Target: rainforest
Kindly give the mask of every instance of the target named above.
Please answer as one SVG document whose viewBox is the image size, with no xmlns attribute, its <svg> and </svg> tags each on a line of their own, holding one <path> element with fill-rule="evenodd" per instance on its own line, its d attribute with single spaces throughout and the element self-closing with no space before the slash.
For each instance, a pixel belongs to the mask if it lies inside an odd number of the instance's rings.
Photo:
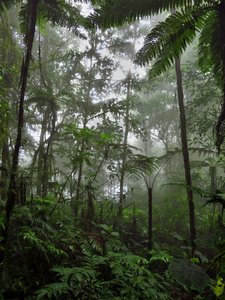
<svg viewBox="0 0 225 300">
<path fill-rule="evenodd" d="M 225 300 L 225 129 L 225 0 L 0 0 L 0 299 L 19 299 L 137 300 Z"/>
</svg>

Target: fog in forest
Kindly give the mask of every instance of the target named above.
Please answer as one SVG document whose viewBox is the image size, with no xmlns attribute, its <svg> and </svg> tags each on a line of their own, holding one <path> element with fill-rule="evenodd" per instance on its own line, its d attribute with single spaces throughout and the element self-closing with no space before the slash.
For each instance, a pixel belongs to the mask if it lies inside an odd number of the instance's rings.
<svg viewBox="0 0 225 300">
<path fill-rule="evenodd" d="M 204 0 L 196 1 L 110 0 L 0 0 L 0 253 L 0 299 L 159 300 L 225 299 L 224 285 L 225 275 L 225 221 L 223 216 L 225 205 L 225 21 L 225 2 Z"/>
</svg>

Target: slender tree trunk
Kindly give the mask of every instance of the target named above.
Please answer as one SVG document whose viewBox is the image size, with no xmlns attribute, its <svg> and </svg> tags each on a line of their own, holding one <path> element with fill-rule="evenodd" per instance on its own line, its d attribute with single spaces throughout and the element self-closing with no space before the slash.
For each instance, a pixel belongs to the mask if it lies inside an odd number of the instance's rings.
<svg viewBox="0 0 225 300">
<path fill-rule="evenodd" d="M 223 92 L 221 107 L 221 111 L 217 121 L 216 128 L 216 144 L 218 151 L 218 153 L 220 153 L 221 147 L 224 141 L 225 132 L 224 128 L 225 120 L 225 0 L 221 0 L 218 8 L 217 11 L 218 24 L 222 24 L 220 26 L 220 31 L 221 35 L 217 37 L 218 42 L 220 40 L 223 45 L 223 49 L 220 54 L 221 55 L 220 60 L 221 58 L 222 70 L 222 74 L 221 74 L 223 86 L 222 87 L 222 94 Z"/>
<path fill-rule="evenodd" d="M 12 163 L 7 199 L 6 208 L 6 213 L 5 234 L 5 240 L 7 240 L 8 234 L 8 228 L 12 211 L 14 207 L 16 200 L 16 179 L 18 167 L 19 155 L 21 144 L 22 136 L 22 132 L 24 124 L 24 102 L 27 83 L 29 66 L 31 58 L 36 25 L 37 13 L 38 0 L 30 0 L 28 3 L 28 12 L 27 16 L 28 20 L 27 24 L 27 32 L 25 37 L 26 49 L 24 60 L 21 69 L 21 87 L 19 104 L 18 115 L 18 121 L 17 134 L 13 156 Z"/>
<path fill-rule="evenodd" d="M 211 194 L 215 194 L 216 192 L 217 187 L 216 176 L 217 170 L 216 166 L 209 166 L 209 170 L 210 182 L 210 192 Z"/>
<path fill-rule="evenodd" d="M 216 166 L 209 166 L 210 185 L 210 194 L 212 195 L 216 193 L 217 186 L 216 177 L 216 173 L 217 169 Z M 216 204 L 214 203 L 213 202 L 213 207 L 211 215 L 211 221 L 210 228 L 210 232 L 212 231 L 214 222 L 216 208 Z"/>
<path fill-rule="evenodd" d="M 182 80 L 182 76 L 180 64 L 180 59 L 176 57 L 175 64 L 177 82 L 178 100 L 180 115 L 181 138 L 182 146 L 183 160 L 184 162 L 185 176 L 187 188 L 186 187 L 188 201 L 189 211 L 189 220 L 190 232 L 190 236 L 192 251 L 192 255 L 194 255 L 194 251 L 196 247 L 195 242 L 196 236 L 195 217 L 195 213 L 193 197 L 192 184 L 190 168 L 189 154 L 188 149 L 187 135 L 186 124 L 185 110 L 184 101 L 183 85 Z"/>
<path fill-rule="evenodd" d="M 3 200 L 5 202 L 7 198 L 7 190 L 8 174 L 10 166 L 9 165 L 9 153 L 8 140 L 3 144 L 2 151 L 2 158 L 1 175 L 1 190 L 0 194 L 1 196 L 1 200 Z"/>
<path fill-rule="evenodd" d="M 42 197 L 45 197 L 47 194 L 47 185 L 49 178 L 49 171 L 51 163 L 52 162 L 48 163 L 50 154 L 49 156 L 50 151 L 53 141 L 55 133 L 55 130 L 57 118 L 57 114 L 53 107 L 52 112 L 52 118 L 51 131 L 46 150 L 44 157 L 43 166 L 44 166 L 42 182 Z"/>
<path fill-rule="evenodd" d="M 38 150 L 37 172 L 37 195 L 42 196 L 42 181 L 44 169 L 44 163 L 45 145 L 44 147 L 45 142 L 45 138 L 47 131 L 47 126 L 49 115 L 48 108 L 47 108 L 43 115 L 43 118 L 42 123 L 40 136 Z"/>
<path fill-rule="evenodd" d="M 33 182 L 34 175 L 36 163 L 38 158 L 39 152 L 39 146 L 34 152 L 33 156 L 32 161 L 29 168 L 30 170 L 29 175 L 29 179 L 28 183 L 29 181 L 30 191 L 31 197 L 33 198 L 34 191 L 33 190 L 34 185 Z"/>
<path fill-rule="evenodd" d="M 153 219 L 152 221 L 153 215 L 153 208 L 152 199 L 153 201 L 152 192 L 152 187 L 148 187 L 148 241 L 149 239 L 148 246 L 148 250 L 151 251 L 153 246 L 153 231 L 152 233 L 153 225 Z"/>
<path fill-rule="evenodd" d="M 50 160 L 50 152 L 56 129 L 57 114 L 55 104 L 55 99 L 49 99 L 46 110 L 43 117 L 43 126 L 42 128 L 44 132 L 41 136 L 42 138 L 42 144 L 40 143 L 42 151 L 39 151 L 40 157 L 40 166 L 38 169 L 39 178 L 38 182 L 39 186 L 38 191 L 39 189 L 39 194 L 44 198 L 47 194 L 48 188 L 49 174 L 52 160 Z M 53 96 L 51 77 L 49 79 L 47 67 L 46 63 L 42 62 L 42 57 L 48 57 L 49 53 L 49 29 L 47 26 L 47 35 L 45 35 L 43 39 L 43 44 L 41 41 L 41 36 L 39 31 L 39 52 L 38 50 L 39 58 L 39 62 L 40 80 L 41 86 L 50 91 Z M 49 131 L 50 135 L 47 142 L 47 146 L 45 148 L 43 139 L 47 131 Z M 51 121 L 50 129 L 46 128 Z M 43 47 L 43 52 L 42 50 Z"/>
<path fill-rule="evenodd" d="M 82 158 L 79 165 L 78 174 L 77 184 L 76 191 L 76 200 L 75 200 L 76 202 L 79 201 L 80 193 L 81 189 L 81 185 L 83 172 L 83 160 Z M 83 139 L 81 142 L 80 155 L 82 155 L 85 149 L 85 142 Z M 74 212 L 76 216 L 77 214 L 77 203 L 74 207 Z M 84 124 L 83 129 L 86 128 L 86 124 L 85 126 Z"/>
<path fill-rule="evenodd" d="M 94 76 L 92 68 L 93 68 L 93 56 L 91 56 L 90 59 L 90 75 L 88 79 L 87 86 L 87 94 L 85 100 L 84 116 L 83 125 L 83 129 L 87 128 L 88 118 L 89 107 L 91 100 L 91 80 L 92 82 Z M 76 202 L 72 203 L 72 208 L 74 212 L 74 215 L 77 216 L 78 210 L 78 203 L 80 195 L 81 189 L 82 180 L 83 172 L 84 162 L 83 158 L 81 158 L 78 170 L 78 175 L 76 193 L 75 201 Z M 80 155 L 82 156 L 85 150 L 86 144 L 85 138 L 83 138 L 81 142 Z M 96 51 L 96 47 L 95 38 L 93 41 L 93 37 L 92 35 L 91 42 L 91 49 L 92 49 L 94 53 Z"/>
<path fill-rule="evenodd" d="M 74 202 L 70 204 L 72 204 L 72 209 L 74 213 L 75 217 L 77 217 L 78 211 L 78 203 L 80 196 L 81 189 L 82 183 L 83 172 L 84 162 L 82 156 L 85 150 L 86 142 L 84 137 L 81 142 L 80 151 L 80 157 L 81 157 L 78 169 L 78 174 L 76 190 L 76 194 Z M 86 100 L 85 107 L 84 118 L 83 125 L 83 129 L 87 128 L 87 120 L 88 106 L 90 99 L 90 82 L 89 80 L 88 96 Z"/>
<path fill-rule="evenodd" d="M 122 215 L 122 209 L 124 198 L 124 187 L 125 171 L 127 159 L 127 151 L 128 137 L 130 124 L 129 122 L 130 102 L 131 82 L 130 73 L 129 71 L 127 78 L 127 87 L 126 106 L 125 125 L 125 130 L 123 144 L 122 163 L 121 169 L 120 180 L 120 186 L 119 205 L 118 216 L 121 217 Z"/>
<path fill-rule="evenodd" d="M 121 169 L 120 179 L 119 198 L 118 216 L 117 217 L 118 219 L 122 217 L 123 206 L 124 196 L 124 182 L 126 170 L 127 154 L 128 137 L 130 126 L 129 116 L 130 112 L 130 106 L 131 86 L 131 75 L 132 69 L 131 67 L 127 75 L 127 86 L 126 105 L 125 126 L 125 130 L 123 144 L 122 164 Z M 136 43 L 138 36 L 137 27 L 138 29 L 138 22 L 134 23 L 134 30 L 133 51 L 131 52 L 131 56 L 130 58 L 133 63 L 136 51 L 135 50 Z"/>
</svg>

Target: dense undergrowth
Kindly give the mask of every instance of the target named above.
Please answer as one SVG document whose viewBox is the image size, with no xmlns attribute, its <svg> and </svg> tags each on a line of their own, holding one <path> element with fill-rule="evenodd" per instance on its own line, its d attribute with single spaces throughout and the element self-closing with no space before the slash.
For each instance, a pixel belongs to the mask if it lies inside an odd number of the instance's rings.
<svg viewBox="0 0 225 300">
<path fill-rule="evenodd" d="M 96 214 L 89 224 L 86 208 L 82 211 L 83 221 L 80 217 L 76 220 L 73 216 L 70 208 L 64 204 L 55 207 L 54 198 L 48 197 L 43 199 L 39 198 L 29 201 L 23 206 L 16 207 L 10 225 L 10 234 L 7 255 L 1 266 L 1 299 L 115 299 L 152 299 L 158 300 L 181 299 L 223 299 L 223 284 L 222 279 L 225 269 L 223 254 L 224 245 L 223 232 L 217 227 L 210 247 L 210 236 L 208 236 L 208 246 L 203 248 L 203 239 L 197 241 L 197 250 L 194 258 L 190 258 L 189 247 L 185 240 L 177 233 L 170 234 L 162 245 L 162 237 L 156 235 L 155 250 L 148 251 L 145 244 L 146 237 L 141 224 L 139 225 L 136 218 L 129 217 L 132 213 L 131 209 L 125 209 L 123 219 L 119 225 L 115 225 L 110 215 L 103 219 L 100 213 L 103 208 L 101 203 L 101 210 L 96 203 Z M 116 209 L 116 205 L 111 205 L 111 216 Z M 139 214 L 143 213 L 140 209 Z"/>
<path fill-rule="evenodd" d="M 56 299 L 119 300 L 208 300 L 225 299 L 224 285 L 225 275 L 225 224 L 223 219 L 225 204 L 224 142 L 225 82 L 224 35 L 225 1 L 145 1 L 93 0 L 87 1 L 51 0 L 0 0 L 0 230 L 0 299 Z M 179 58 L 184 49 L 201 30 L 199 58 L 203 65 L 198 66 L 194 44 L 182 65 Z M 142 71 L 133 65 L 134 60 L 142 65 L 156 62 L 153 69 Z M 213 130 L 220 111 L 217 127 L 217 150 Z M 100 26 L 125 25 L 117 29 L 94 28 Z M 144 48 L 135 56 L 137 48 L 144 39 Z M 166 15 L 175 12 L 161 23 L 162 11 Z M 90 12 L 95 9 L 95 13 L 86 18 L 82 11 Z M 143 17 L 143 21 L 128 25 L 127 20 L 134 21 Z M 115 3 L 123 8 L 110 10 Z M 221 111 L 220 101 L 223 97 L 224 106 Z M 161 74 L 173 65 L 173 70 Z M 151 76 L 162 74 L 154 80 Z"/>
</svg>

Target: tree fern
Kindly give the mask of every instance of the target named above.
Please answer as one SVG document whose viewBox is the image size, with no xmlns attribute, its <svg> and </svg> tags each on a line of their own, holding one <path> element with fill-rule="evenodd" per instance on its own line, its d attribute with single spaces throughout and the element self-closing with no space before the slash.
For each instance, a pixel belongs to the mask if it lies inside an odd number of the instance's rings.
<svg viewBox="0 0 225 300">
<path fill-rule="evenodd" d="M 146 157 L 148 156 L 138 154 L 133 156 L 133 159 L 130 159 L 127 163 L 126 168 L 128 176 L 132 175 L 140 179 L 146 176 L 151 175 L 159 169 L 162 163 L 158 157 Z"/>
<path fill-rule="evenodd" d="M 156 174 L 155 176 L 157 177 L 159 173 L 169 159 L 170 159 L 176 154 L 181 152 L 182 151 L 178 149 L 174 151 L 170 151 L 166 154 L 158 157 L 154 156 L 150 157 L 144 155 L 136 154 L 138 155 L 133 155 L 133 158 L 128 161 L 126 166 L 127 170 L 128 176 L 134 176 L 139 179 L 144 178 L 144 179 L 148 176 Z"/>
<path fill-rule="evenodd" d="M 202 25 L 205 20 L 205 9 L 201 7 L 195 9 L 183 10 L 176 12 L 170 16 L 163 22 L 161 22 L 152 29 L 145 39 L 144 45 L 138 52 L 136 56 L 136 63 L 143 65 L 152 61 L 156 59 L 156 61 L 153 65 L 150 71 L 150 77 L 157 76 L 164 72 L 173 65 L 175 57 L 179 57 L 181 55 L 188 45 L 192 43 L 196 36 L 196 33 L 201 30 Z M 208 6 L 206 10 L 211 10 Z"/>
<path fill-rule="evenodd" d="M 197 32 L 200 32 L 199 47 L 199 56 L 201 64 L 207 64 L 212 71 L 223 93 L 221 111 L 215 128 L 216 136 L 216 144 L 219 151 L 225 136 L 225 4 L 223 0 L 217 1 L 202 0 L 196 1 L 161 0 L 155 1 L 150 0 L 146 1 L 111 0 L 109 1 L 100 1 L 100 6 L 90 18 L 91 23 L 97 26 L 105 27 L 116 26 L 168 10 L 175 12 L 154 28 L 145 39 L 144 45 L 137 55 L 136 61 L 142 65 L 154 60 L 154 64 L 150 72 L 151 76 L 157 76 L 171 67 L 175 59 L 179 57 L 189 44 L 193 42 Z"/>
</svg>

